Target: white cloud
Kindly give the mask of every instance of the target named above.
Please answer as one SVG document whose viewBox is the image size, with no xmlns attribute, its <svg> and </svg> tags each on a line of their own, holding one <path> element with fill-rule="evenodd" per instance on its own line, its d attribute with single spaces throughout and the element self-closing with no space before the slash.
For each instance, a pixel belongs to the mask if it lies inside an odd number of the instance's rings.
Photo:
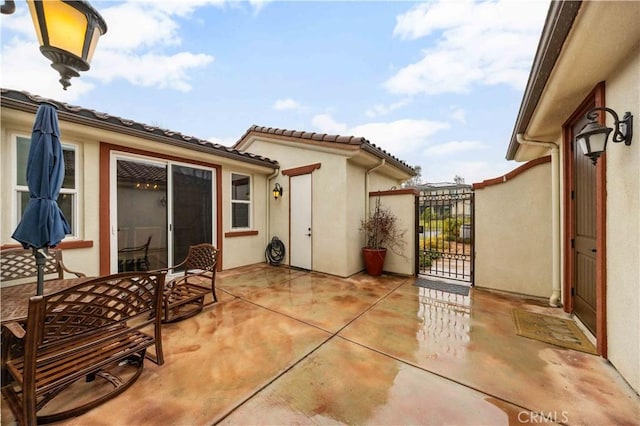
<svg viewBox="0 0 640 426">
<path fill-rule="evenodd" d="M 455 1 L 441 0 L 418 5 L 397 18 L 394 34 L 403 39 L 417 39 L 430 36 L 427 40 L 431 43 L 422 53 L 422 59 L 401 69 L 383 84 L 391 93 L 412 95 L 416 94 L 467 93 L 476 85 L 506 84 L 520 90 L 524 87 L 548 6 L 548 2 L 536 1 L 519 1 L 501 0 L 493 2 Z"/>
<path fill-rule="evenodd" d="M 286 98 L 284 99 L 279 99 L 274 102 L 273 108 L 280 111 L 285 110 L 293 110 L 301 108 L 301 105 L 296 101 L 291 98 Z"/>
<path fill-rule="evenodd" d="M 322 132 L 330 134 L 340 134 L 347 135 L 347 124 L 336 122 L 330 114 L 320 114 L 312 117 L 312 125 L 319 129 Z"/>
<path fill-rule="evenodd" d="M 314 116 L 311 123 L 323 133 L 350 135 L 365 138 L 377 146 L 395 155 L 400 155 L 408 153 L 420 147 L 429 143 L 429 137 L 442 130 L 449 128 L 449 123 L 426 120 L 404 119 L 388 122 L 377 122 L 361 124 L 350 128 L 346 124 L 337 122 L 329 113 Z"/>
<path fill-rule="evenodd" d="M 134 3 L 125 3 L 100 10 L 100 13 L 108 24 L 107 33 L 100 38 L 96 54 L 103 49 L 126 52 L 160 46 L 178 46 L 181 42 L 179 35 L 179 25 L 172 17 L 170 12 L 162 9 L 162 5 L 169 5 L 174 3 L 159 2 L 155 5 L 136 2 Z"/>
<path fill-rule="evenodd" d="M 457 121 L 463 124 L 466 124 L 466 111 L 461 108 L 456 107 L 452 107 L 452 109 L 451 116 Z"/>
<path fill-rule="evenodd" d="M 162 55 L 147 53 L 140 55 L 128 54 L 111 50 L 105 50 L 96 58 L 90 75 L 106 83 L 118 78 L 124 79 L 135 85 L 148 87 L 153 86 L 161 88 L 170 88 L 183 92 L 187 92 L 191 90 L 188 73 L 190 69 L 204 66 L 213 61 L 213 57 L 203 54 L 195 54 L 188 52 L 182 52 L 172 55 Z"/>
<path fill-rule="evenodd" d="M 236 137 L 231 137 L 221 138 L 213 136 L 206 139 L 209 140 L 207 141 L 217 144 L 229 147 L 233 145 L 237 142 L 238 138 Z"/>
<path fill-rule="evenodd" d="M 472 150 L 476 150 L 481 149 L 485 147 L 485 145 L 477 141 L 452 141 L 447 143 L 430 146 L 424 151 L 425 155 L 430 156 L 444 156 L 464 152 L 468 152 Z"/>
<path fill-rule="evenodd" d="M 428 138 L 438 132 L 449 128 L 449 123 L 426 120 L 406 119 L 402 119 L 391 122 L 368 123 L 356 126 L 350 129 L 350 133 L 357 136 L 363 136 L 378 146 L 396 155 L 401 155 L 414 150 L 421 146 L 429 143 Z"/>
<path fill-rule="evenodd" d="M 374 117 L 386 115 L 392 112 L 409 104 L 411 100 L 410 98 L 406 98 L 397 102 L 387 105 L 381 104 L 377 104 L 372 107 L 365 112 L 366 115 L 373 118 Z"/>
<path fill-rule="evenodd" d="M 469 161 L 465 160 L 458 161 L 444 162 L 430 161 L 423 162 L 422 172 L 423 180 L 427 182 L 443 182 L 447 181 L 452 182 L 456 175 L 461 176 L 467 184 L 482 182 L 483 180 L 501 176 L 514 168 L 513 164 L 506 161 L 495 162 L 482 160 L 473 160 Z"/>
<path fill-rule="evenodd" d="M 272 0 L 249 0 L 249 4 L 253 7 L 254 11 L 254 15 L 256 15 L 264 8 L 266 4 L 270 2 Z"/>
</svg>

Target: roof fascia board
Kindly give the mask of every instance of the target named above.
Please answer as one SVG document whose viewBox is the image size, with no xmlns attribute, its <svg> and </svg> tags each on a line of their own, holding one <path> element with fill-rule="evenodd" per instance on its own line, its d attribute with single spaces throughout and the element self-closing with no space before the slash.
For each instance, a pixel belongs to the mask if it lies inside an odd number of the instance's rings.
<svg viewBox="0 0 640 426">
<path fill-rule="evenodd" d="M 396 159 L 392 156 L 384 153 L 367 143 L 363 143 L 360 147 L 364 151 L 369 153 L 381 159 L 385 159 L 386 161 L 410 176 L 416 176 L 417 174 L 413 169 L 403 164 Z"/>
<path fill-rule="evenodd" d="M 520 146 L 515 136 L 519 133 L 526 133 L 527 128 L 541 98 L 556 63 L 562 51 L 565 42 L 574 22 L 582 3 L 581 1 L 552 1 L 547 15 L 530 74 L 507 151 L 506 160 L 514 160 Z"/>
<path fill-rule="evenodd" d="M 310 140 L 302 140 L 290 137 L 277 135 L 270 135 L 261 133 L 257 133 L 248 137 L 246 142 L 248 142 L 242 146 L 248 149 L 255 141 L 261 141 L 269 143 L 273 143 L 285 146 L 294 147 L 321 152 L 325 152 L 350 158 L 357 153 L 359 149 L 359 145 L 350 145 L 328 142 L 321 142 Z"/>
</svg>

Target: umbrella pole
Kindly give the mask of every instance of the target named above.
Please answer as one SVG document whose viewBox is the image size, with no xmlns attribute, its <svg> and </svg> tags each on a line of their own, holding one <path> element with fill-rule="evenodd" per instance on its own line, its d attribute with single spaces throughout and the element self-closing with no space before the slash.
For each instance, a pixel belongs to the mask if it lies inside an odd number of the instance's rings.
<svg viewBox="0 0 640 426">
<path fill-rule="evenodd" d="M 48 254 L 45 248 L 33 248 L 33 252 L 36 260 L 37 272 L 37 295 L 44 295 L 43 281 L 44 283 L 44 268 Z"/>
</svg>

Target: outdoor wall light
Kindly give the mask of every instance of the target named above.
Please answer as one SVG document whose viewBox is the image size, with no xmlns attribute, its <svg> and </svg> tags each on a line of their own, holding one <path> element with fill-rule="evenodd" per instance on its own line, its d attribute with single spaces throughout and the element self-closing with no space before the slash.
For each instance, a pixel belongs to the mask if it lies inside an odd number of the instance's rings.
<svg viewBox="0 0 640 426">
<path fill-rule="evenodd" d="M 273 195 L 276 200 L 283 195 L 284 190 L 281 186 L 280 184 L 276 183 L 273 190 Z"/>
<path fill-rule="evenodd" d="M 609 134 L 614 131 L 612 139 L 615 143 L 624 142 L 628 147 L 631 143 L 632 137 L 632 121 L 633 117 L 630 112 L 626 112 L 622 120 L 620 120 L 616 112 L 610 108 L 602 107 L 595 107 L 588 112 L 585 117 L 590 120 L 576 136 L 575 138 L 585 155 L 589 157 L 595 165 L 601 154 L 605 151 Z M 597 121 L 599 115 L 597 111 L 603 111 L 608 112 L 613 116 L 615 129 L 604 126 Z"/>
<path fill-rule="evenodd" d="M 79 76 L 79 71 L 87 71 L 90 67 L 90 63 L 98 41 L 99 37 L 107 32 L 107 27 L 105 21 L 100 15 L 86 0 L 49 0 L 45 1 L 33 0 L 26 0 L 34 25 L 40 46 L 41 53 L 52 62 L 51 66 L 60 73 L 61 79 L 59 80 L 65 90 L 70 86 L 70 78 Z M 15 10 L 15 2 L 10 0 L 5 0 L 0 9 L 3 14 L 12 14 Z"/>
</svg>

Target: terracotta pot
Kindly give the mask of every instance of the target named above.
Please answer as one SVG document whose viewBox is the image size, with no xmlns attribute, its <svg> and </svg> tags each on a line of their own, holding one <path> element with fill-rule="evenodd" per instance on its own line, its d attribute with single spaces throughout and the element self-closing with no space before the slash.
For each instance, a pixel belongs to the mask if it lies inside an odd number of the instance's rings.
<svg viewBox="0 0 640 426">
<path fill-rule="evenodd" d="M 382 274 L 383 266 L 387 250 L 386 248 L 377 249 L 367 248 L 362 248 L 363 252 L 364 260 L 366 268 L 368 274 L 372 276 L 379 276 Z"/>
</svg>

